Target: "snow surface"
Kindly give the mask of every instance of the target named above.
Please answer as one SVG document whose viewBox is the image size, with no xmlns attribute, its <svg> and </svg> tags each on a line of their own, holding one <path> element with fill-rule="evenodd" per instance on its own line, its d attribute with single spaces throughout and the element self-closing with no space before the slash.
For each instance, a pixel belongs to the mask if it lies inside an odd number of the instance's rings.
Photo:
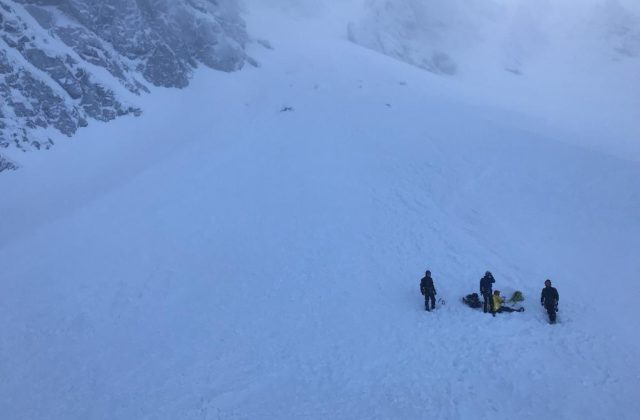
<svg viewBox="0 0 640 420">
<path fill-rule="evenodd" d="M 586 129 L 549 118 L 547 124 L 521 110 L 505 110 L 454 79 L 442 78 L 350 43 L 332 22 L 254 11 L 247 20 L 256 38 L 268 40 L 274 50 L 255 44 L 250 52 L 262 65 L 231 74 L 200 70 L 191 87 L 183 91 L 156 89 L 143 103 L 144 116 L 94 124 L 47 153 L 22 155 L 23 169 L 0 176 L 0 260 L 2 288 L 0 295 L 0 413 L 6 419 L 369 419 L 374 418 L 511 419 L 634 419 L 640 411 L 640 348 L 636 334 L 640 263 L 640 163 L 630 148 L 626 159 L 577 145 Z M 523 290 L 527 312 L 487 316 L 458 303 L 462 295 L 475 291 L 483 271 L 492 270 L 503 293 Z M 546 277 L 551 278 L 561 294 L 559 325 L 549 326 L 537 299 Z M 434 313 L 425 313 L 417 283 L 427 267 L 432 270 L 442 304 Z"/>
</svg>

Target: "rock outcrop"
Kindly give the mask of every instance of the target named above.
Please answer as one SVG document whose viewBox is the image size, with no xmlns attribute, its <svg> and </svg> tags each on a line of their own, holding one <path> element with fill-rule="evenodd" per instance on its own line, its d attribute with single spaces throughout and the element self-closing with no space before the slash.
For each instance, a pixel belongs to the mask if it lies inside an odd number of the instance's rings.
<svg viewBox="0 0 640 420">
<path fill-rule="evenodd" d="M 180 88 L 187 86 L 192 72 L 199 64 L 215 69 L 229 72 L 242 68 L 247 58 L 244 51 L 247 35 L 234 0 L 0 0 L 0 148 L 15 148 L 23 150 L 46 149 L 53 145 L 50 134 L 52 129 L 70 136 L 93 120 L 108 121 L 123 115 L 143 112 L 126 99 L 147 93 L 150 85 Z M 0 165 L 0 170 L 10 168 L 7 163 Z"/>
</svg>

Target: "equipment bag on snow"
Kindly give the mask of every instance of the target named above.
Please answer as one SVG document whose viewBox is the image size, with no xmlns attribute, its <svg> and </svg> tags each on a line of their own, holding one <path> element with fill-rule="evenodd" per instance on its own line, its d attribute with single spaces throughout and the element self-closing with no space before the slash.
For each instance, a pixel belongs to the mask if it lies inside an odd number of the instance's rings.
<svg viewBox="0 0 640 420">
<path fill-rule="evenodd" d="M 508 301 L 508 302 L 513 303 L 517 303 L 521 302 L 525 300 L 522 292 L 520 291 L 515 291 L 512 296 Z"/>
<path fill-rule="evenodd" d="M 472 293 L 462 298 L 463 303 L 467 305 L 472 308 L 478 308 L 482 307 L 482 304 L 477 293 Z"/>
</svg>

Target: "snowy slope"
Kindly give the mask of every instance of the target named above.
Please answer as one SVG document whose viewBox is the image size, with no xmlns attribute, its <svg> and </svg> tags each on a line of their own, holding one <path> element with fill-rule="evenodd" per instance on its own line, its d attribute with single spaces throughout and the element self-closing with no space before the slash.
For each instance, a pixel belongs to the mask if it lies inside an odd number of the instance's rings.
<svg viewBox="0 0 640 420">
<path fill-rule="evenodd" d="M 257 39 L 267 39 L 274 49 L 253 45 L 250 53 L 264 65 L 233 74 L 200 71 L 188 90 L 153 92 L 142 116 L 89 127 L 73 142 L 24 158 L 25 167 L 0 178 L 0 265 L 2 269 L 0 372 L 0 410 L 6 418 L 52 419 L 381 418 L 538 418 L 633 419 L 638 411 L 639 351 L 634 325 L 640 288 L 634 277 L 640 269 L 640 167 L 632 154 L 627 160 L 576 146 L 583 129 L 538 124 L 538 117 L 483 105 L 491 100 L 471 94 L 453 80 L 447 80 L 357 46 L 325 21 L 295 19 L 255 12 L 246 18 Z M 527 312 L 491 318 L 457 303 L 460 296 L 476 290 L 480 277 L 489 268 L 501 291 L 524 290 Z M 544 279 L 550 277 L 561 293 L 560 325 L 548 326 L 537 300 Z M 432 270 L 443 305 L 430 315 L 423 311 L 417 283 L 426 267 Z"/>
</svg>

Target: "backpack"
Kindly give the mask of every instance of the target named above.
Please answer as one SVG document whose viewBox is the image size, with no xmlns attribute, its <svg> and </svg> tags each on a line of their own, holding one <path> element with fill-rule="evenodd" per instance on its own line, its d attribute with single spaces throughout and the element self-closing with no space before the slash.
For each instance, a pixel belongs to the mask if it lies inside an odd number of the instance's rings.
<svg viewBox="0 0 640 420">
<path fill-rule="evenodd" d="M 477 293 L 472 293 L 462 298 L 463 302 L 467 305 L 472 308 L 478 308 L 482 307 L 482 303 L 480 302 L 479 297 Z"/>
<path fill-rule="evenodd" d="M 509 302 L 513 303 L 517 303 L 521 302 L 525 300 L 522 292 L 520 291 L 515 291 L 512 296 L 509 300 Z"/>
</svg>

